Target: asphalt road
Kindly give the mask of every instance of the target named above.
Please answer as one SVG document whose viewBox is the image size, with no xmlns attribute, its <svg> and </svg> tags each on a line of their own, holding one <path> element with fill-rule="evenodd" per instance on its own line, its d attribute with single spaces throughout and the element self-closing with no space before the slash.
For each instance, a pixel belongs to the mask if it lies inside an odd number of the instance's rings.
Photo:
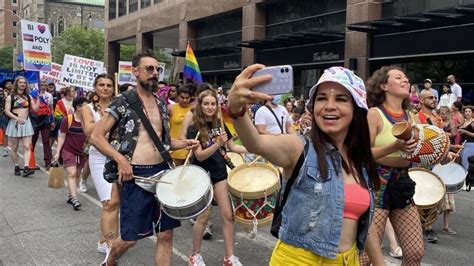
<svg viewBox="0 0 474 266">
<path fill-rule="evenodd" d="M 66 203 L 66 189 L 52 189 L 47 187 L 47 174 L 43 169 L 38 171 L 31 177 L 26 178 L 14 176 L 12 160 L 8 157 L 0 157 L 0 265 L 72 265 L 99 264 L 105 256 L 96 252 L 96 248 L 99 232 L 100 203 L 90 179 L 87 193 L 80 193 L 79 199 L 83 205 L 81 211 L 74 211 L 70 205 Z M 474 192 L 470 193 L 464 191 L 456 194 L 457 212 L 451 217 L 451 227 L 459 233 L 453 236 L 439 233 L 439 244 L 425 244 L 426 253 L 422 265 L 474 265 L 471 255 L 474 248 L 473 222 L 474 218 Z M 269 228 L 260 229 L 254 240 L 236 224 L 235 241 L 235 252 L 244 265 L 267 265 L 276 239 L 269 234 Z M 218 208 L 214 207 L 212 215 L 214 236 L 211 241 L 204 240 L 201 252 L 207 265 L 221 265 L 224 254 L 224 247 Z M 153 265 L 155 239 L 151 237 L 141 241 L 124 255 L 119 261 L 121 265 Z M 192 227 L 189 221 L 183 221 L 182 226 L 175 231 L 173 254 L 173 265 L 187 265 L 186 258 L 191 248 L 191 239 Z M 384 248 L 388 265 L 399 265 L 401 261 L 388 257 L 388 250 Z M 434 225 L 435 231 L 440 232 L 442 228 L 441 218 Z M 43 158 L 40 149 L 38 149 L 36 158 Z M 38 159 L 38 163 L 42 165 L 42 160 Z"/>
</svg>

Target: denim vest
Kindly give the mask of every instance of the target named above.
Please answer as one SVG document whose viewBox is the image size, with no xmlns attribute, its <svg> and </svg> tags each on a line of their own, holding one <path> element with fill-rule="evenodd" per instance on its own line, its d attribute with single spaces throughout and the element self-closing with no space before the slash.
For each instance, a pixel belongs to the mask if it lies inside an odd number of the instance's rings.
<svg viewBox="0 0 474 266">
<path fill-rule="evenodd" d="M 344 205 L 344 183 L 342 173 L 341 155 L 334 146 L 327 144 L 325 157 L 328 164 L 328 178 L 324 181 L 319 172 L 317 156 L 312 143 L 310 143 L 308 152 L 282 212 L 282 223 L 279 232 L 279 239 L 288 244 L 306 249 L 326 258 L 336 258 L 342 229 Z M 370 208 L 359 219 L 357 233 L 356 244 L 359 251 L 363 250 L 374 211 L 374 191 L 372 185 L 369 181 L 367 171 L 363 168 L 363 177 L 368 185 L 370 197 Z"/>
</svg>

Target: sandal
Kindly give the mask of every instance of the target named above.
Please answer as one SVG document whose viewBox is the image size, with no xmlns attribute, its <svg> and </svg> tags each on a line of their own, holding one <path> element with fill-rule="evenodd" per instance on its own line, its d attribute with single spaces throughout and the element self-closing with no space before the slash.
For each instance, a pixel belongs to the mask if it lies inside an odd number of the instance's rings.
<svg viewBox="0 0 474 266">
<path fill-rule="evenodd" d="M 456 235 L 457 233 L 457 232 L 450 228 L 445 228 L 441 231 L 444 233 L 452 235 Z"/>
<path fill-rule="evenodd" d="M 403 257 L 403 255 L 401 247 L 397 247 L 394 251 L 390 251 L 390 253 L 389 253 L 391 257 L 399 259 Z"/>
</svg>

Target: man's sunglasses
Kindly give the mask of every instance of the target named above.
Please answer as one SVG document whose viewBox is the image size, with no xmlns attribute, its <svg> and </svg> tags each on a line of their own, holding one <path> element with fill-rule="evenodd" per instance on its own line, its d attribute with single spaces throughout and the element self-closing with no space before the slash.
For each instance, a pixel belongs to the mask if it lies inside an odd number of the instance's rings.
<svg viewBox="0 0 474 266">
<path fill-rule="evenodd" d="M 146 66 L 144 66 L 144 68 L 148 74 L 153 74 L 155 70 L 159 73 L 163 72 L 162 71 L 162 67 L 158 66 L 148 65 Z"/>
<path fill-rule="evenodd" d="M 429 99 L 431 100 L 435 99 L 435 96 L 428 96 L 423 98 L 424 99 Z"/>
</svg>

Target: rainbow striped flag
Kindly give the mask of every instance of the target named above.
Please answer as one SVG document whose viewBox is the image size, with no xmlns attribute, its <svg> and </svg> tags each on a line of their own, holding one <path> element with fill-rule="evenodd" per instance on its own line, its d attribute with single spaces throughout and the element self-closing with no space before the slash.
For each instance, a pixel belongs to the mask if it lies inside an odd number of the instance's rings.
<svg viewBox="0 0 474 266">
<path fill-rule="evenodd" d="M 191 80 L 194 84 L 198 85 L 202 83 L 204 83 L 203 82 L 200 70 L 198 63 L 191 46 L 189 42 L 187 46 L 183 73 L 185 78 Z"/>
</svg>

